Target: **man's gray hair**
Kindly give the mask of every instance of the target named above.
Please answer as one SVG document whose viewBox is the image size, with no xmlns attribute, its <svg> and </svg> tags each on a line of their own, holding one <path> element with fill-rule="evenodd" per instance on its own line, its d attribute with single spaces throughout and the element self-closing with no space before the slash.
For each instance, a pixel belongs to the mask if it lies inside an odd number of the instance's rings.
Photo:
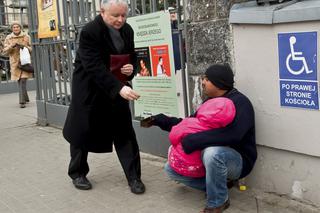
<svg viewBox="0 0 320 213">
<path fill-rule="evenodd" d="M 127 0 L 101 0 L 101 8 L 105 8 L 106 9 L 112 4 L 119 4 L 124 5 L 128 7 L 128 3 Z"/>
</svg>

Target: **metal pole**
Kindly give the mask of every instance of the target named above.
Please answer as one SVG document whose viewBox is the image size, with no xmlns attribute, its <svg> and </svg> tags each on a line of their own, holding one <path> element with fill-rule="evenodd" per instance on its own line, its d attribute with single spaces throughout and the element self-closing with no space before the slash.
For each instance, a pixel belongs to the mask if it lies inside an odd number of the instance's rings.
<svg viewBox="0 0 320 213">
<path fill-rule="evenodd" d="M 34 12 L 37 11 L 37 6 L 36 1 L 32 0 L 28 0 L 28 6 L 27 10 L 28 18 L 28 28 L 29 32 L 28 32 L 31 38 L 31 42 L 33 51 L 31 53 L 33 61 L 33 65 L 35 69 L 34 75 L 36 82 L 36 100 L 40 100 L 42 98 L 41 87 L 40 66 L 39 62 L 37 59 L 39 49 L 35 47 L 37 46 L 34 44 L 38 42 L 37 37 L 37 31 L 36 27 L 37 25 L 36 23 L 38 19 L 37 18 L 37 14 Z"/>
<path fill-rule="evenodd" d="M 142 14 L 145 14 L 146 12 L 146 5 L 145 0 L 141 0 Z"/>
<path fill-rule="evenodd" d="M 131 12 L 131 16 L 135 16 L 136 14 L 136 9 L 135 11 L 136 7 L 136 0 L 131 0 L 130 2 Z"/>
<path fill-rule="evenodd" d="M 0 0 L 0 25 L 5 25 L 5 11 L 4 4 L 4 0 Z"/>
<path fill-rule="evenodd" d="M 177 10 L 177 18 L 179 34 L 179 38 L 180 56 L 181 67 L 182 81 L 182 87 L 186 98 L 184 98 L 184 102 L 185 116 L 188 116 L 190 112 L 189 99 L 189 92 L 187 87 L 187 83 L 188 79 L 186 69 L 185 63 L 186 63 L 185 53 L 185 49 L 182 47 L 188 42 L 183 42 L 182 32 L 186 33 L 185 34 L 185 38 L 186 40 L 187 22 L 185 19 L 185 2 L 183 5 L 184 16 L 183 25 L 183 29 L 181 29 L 181 21 L 182 23 L 181 16 L 181 9 L 180 0 L 176 0 Z"/>
<path fill-rule="evenodd" d="M 164 10 L 168 10 L 168 1 L 166 0 L 164 0 Z"/>
<path fill-rule="evenodd" d="M 80 15 L 79 13 L 80 23 L 83 24 L 85 23 L 85 14 L 84 5 L 84 1 L 83 0 L 79 0 L 79 7 Z"/>
</svg>

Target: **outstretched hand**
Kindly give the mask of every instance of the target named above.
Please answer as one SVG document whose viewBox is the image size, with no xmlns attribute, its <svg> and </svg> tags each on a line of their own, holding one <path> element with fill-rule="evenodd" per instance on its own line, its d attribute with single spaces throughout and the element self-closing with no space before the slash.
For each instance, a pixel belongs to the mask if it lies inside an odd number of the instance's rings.
<svg viewBox="0 0 320 213">
<path fill-rule="evenodd" d="M 145 118 L 144 119 L 140 121 L 140 126 L 146 128 L 148 128 L 154 125 L 154 117 L 152 116 Z"/>
<path fill-rule="evenodd" d="M 129 87 L 127 86 L 123 86 L 119 93 L 124 99 L 129 100 L 136 100 L 141 96 L 138 93 Z"/>
<path fill-rule="evenodd" d="M 169 131 L 167 130 L 172 128 L 168 126 L 168 123 L 169 117 L 164 114 L 160 113 L 146 118 L 140 121 L 140 126 L 143 127 L 147 128 L 153 126 L 157 126 L 166 131 Z"/>
</svg>

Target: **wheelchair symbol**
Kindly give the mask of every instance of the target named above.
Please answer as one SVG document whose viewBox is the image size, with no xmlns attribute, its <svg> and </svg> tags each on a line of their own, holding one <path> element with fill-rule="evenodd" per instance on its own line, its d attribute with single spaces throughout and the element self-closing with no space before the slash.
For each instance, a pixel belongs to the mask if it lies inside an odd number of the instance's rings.
<svg viewBox="0 0 320 213">
<path fill-rule="evenodd" d="M 286 66 L 289 72 L 294 75 L 298 75 L 306 71 L 307 74 L 309 74 L 313 72 L 313 70 L 309 70 L 305 57 L 302 56 L 302 52 L 295 52 L 294 47 L 295 42 L 296 44 L 296 37 L 292 36 L 291 36 L 289 40 L 290 44 L 290 47 L 291 53 L 287 56 L 286 61 Z M 290 66 L 290 61 L 301 61 L 302 63 L 302 67 L 299 69 L 292 69 Z"/>
</svg>

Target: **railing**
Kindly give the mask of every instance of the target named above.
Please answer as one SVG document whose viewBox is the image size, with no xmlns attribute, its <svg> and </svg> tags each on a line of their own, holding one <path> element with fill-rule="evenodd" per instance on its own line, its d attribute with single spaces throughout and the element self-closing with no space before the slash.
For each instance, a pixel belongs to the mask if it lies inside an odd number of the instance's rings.
<svg viewBox="0 0 320 213">
<path fill-rule="evenodd" d="M 37 88 L 38 122 L 43 125 L 49 124 L 59 126 L 63 125 L 67 108 L 69 106 L 71 98 L 72 73 L 74 68 L 73 64 L 75 56 L 75 52 L 78 47 L 78 41 L 81 30 L 84 25 L 95 18 L 100 12 L 100 0 L 57 0 L 57 26 L 59 30 L 59 36 L 52 38 L 38 39 L 38 20 L 37 1 L 33 0 L 28 0 L 29 24 L 29 34 L 31 37 L 33 50 L 32 53 L 33 64 L 35 68 L 35 77 Z M 163 1 L 160 6 L 158 0 L 129 0 L 129 16 L 133 16 L 155 12 L 159 10 L 166 10 L 171 7 L 172 2 L 179 3 L 179 0 Z M 174 38 L 180 40 L 185 29 L 181 23 L 181 16 L 178 15 L 177 24 L 181 26 L 174 30 Z M 183 73 L 185 66 L 184 59 L 184 53 L 178 56 L 182 59 L 180 65 Z M 178 7 L 177 13 L 181 12 L 182 5 Z M 179 41 L 180 46 L 184 42 Z M 181 46 L 180 51 L 185 48 Z"/>
<path fill-rule="evenodd" d="M 7 82 L 10 80 L 10 75 L 11 77 L 10 71 L 10 67 L 9 58 L 5 56 L 0 56 L 0 70 L 1 78 L 0 83 Z"/>
</svg>

